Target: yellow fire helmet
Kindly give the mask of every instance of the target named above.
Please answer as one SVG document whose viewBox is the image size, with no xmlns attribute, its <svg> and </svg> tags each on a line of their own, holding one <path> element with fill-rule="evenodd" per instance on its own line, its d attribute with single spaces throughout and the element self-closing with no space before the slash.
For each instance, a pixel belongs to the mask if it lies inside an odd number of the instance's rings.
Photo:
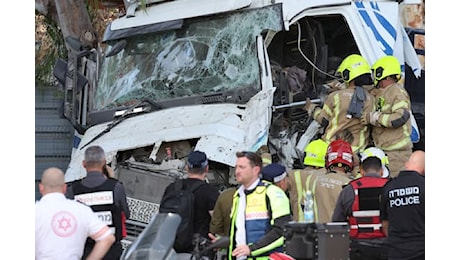
<svg viewBox="0 0 460 260">
<path fill-rule="evenodd" d="M 400 76 L 401 74 L 401 65 L 396 57 L 391 55 L 387 55 L 389 56 L 384 56 L 380 58 L 376 61 L 372 67 L 372 74 L 374 81 L 375 86 L 377 86 L 378 82 L 383 79 L 384 79 L 389 76 L 394 75 Z"/>
<path fill-rule="evenodd" d="M 337 72 L 342 78 L 346 83 L 348 83 L 353 80 L 359 76 L 360 76 L 367 73 L 371 74 L 371 70 L 370 66 L 366 60 L 360 55 L 356 54 L 351 54 L 345 58 L 339 66 L 337 70 Z"/>
<path fill-rule="evenodd" d="M 321 139 L 316 139 L 318 140 L 311 141 L 306 147 L 304 151 L 305 151 L 304 165 L 311 166 L 321 167 L 325 167 L 325 157 L 327 150 L 328 144 L 324 141 Z"/>
</svg>

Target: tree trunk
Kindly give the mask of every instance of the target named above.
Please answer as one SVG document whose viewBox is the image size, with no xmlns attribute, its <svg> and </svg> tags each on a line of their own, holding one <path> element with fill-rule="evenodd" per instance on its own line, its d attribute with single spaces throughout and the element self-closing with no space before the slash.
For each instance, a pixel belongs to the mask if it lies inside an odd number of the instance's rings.
<svg viewBox="0 0 460 260">
<path fill-rule="evenodd" d="M 89 48 L 97 47 L 98 39 L 90 19 L 84 0 L 36 0 L 36 10 L 41 13 L 54 20 L 60 28 L 64 39 L 70 36 L 71 37 L 77 39 L 85 46 Z M 67 49 L 72 50 L 67 43 L 66 44 Z"/>
</svg>

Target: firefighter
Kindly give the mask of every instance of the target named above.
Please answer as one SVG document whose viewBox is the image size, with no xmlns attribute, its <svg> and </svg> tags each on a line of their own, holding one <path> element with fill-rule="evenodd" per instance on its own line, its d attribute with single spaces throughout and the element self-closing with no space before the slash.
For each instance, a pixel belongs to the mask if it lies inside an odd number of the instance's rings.
<svg viewBox="0 0 460 260">
<path fill-rule="evenodd" d="M 322 174 L 311 174 L 307 177 L 305 187 L 307 191 L 309 190 L 312 192 L 314 201 L 314 217 L 316 223 L 325 223 L 330 222 L 337 199 L 344 185 L 348 184 L 351 179 L 351 175 L 354 165 L 354 158 L 351 146 L 349 143 L 341 139 L 339 139 L 330 143 L 327 149 L 325 164 L 327 172 Z"/>
<path fill-rule="evenodd" d="M 304 161 L 305 169 L 314 171 L 319 172 L 325 172 L 325 158 L 327 150 L 328 144 L 324 140 L 320 139 L 318 139 L 311 141 L 305 148 L 305 154 Z"/>
<path fill-rule="evenodd" d="M 306 181 L 309 175 L 322 174 L 326 174 L 325 163 L 325 158 L 328 144 L 321 139 L 317 139 L 312 141 L 306 146 L 305 151 L 304 163 L 305 167 L 304 169 L 296 169 L 289 171 L 288 176 L 288 187 L 289 195 L 293 218 L 294 221 L 304 221 L 303 208 L 303 204 L 306 188 Z"/>
<path fill-rule="evenodd" d="M 303 205 L 305 193 L 305 186 L 307 177 L 311 174 L 323 174 L 326 172 L 325 165 L 325 157 L 328 144 L 320 139 L 311 141 L 306 147 L 304 161 L 305 169 L 298 169 L 288 170 L 283 166 L 277 163 L 275 163 L 265 166 L 262 170 L 262 179 L 273 183 L 285 191 L 290 201 L 290 205 L 293 218 L 294 221 L 303 221 Z"/>
<path fill-rule="evenodd" d="M 363 177 L 352 180 L 341 192 L 337 200 L 332 218 L 332 222 L 348 222 L 350 229 L 350 260 L 383 260 L 388 258 L 388 249 L 386 245 L 386 236 L 383 232 L 383 228 L 380 218 L 380 195 L 384 186 L 388 179 L 384 177 L 384 170 L 380 158 L 376 156 L 368 156 L 361 162 L 360 171 Z"/>
<path fill-rule="evenodd" d="M 372 130 L 371 135 L 375 146 L 381 148 L 387 155 L 390 162 L 390 173 L 391 177 L 396 177 L 400 171 L 404 170 L 404 165 L 411 155 L 413 146 L 410 135 L 412 130 L 410 117 L 411 109 L 410 97 L 402 84 L 398 83 L 401 78 L 401 65 L 395 56 L 384 56 L 376 61 L 372 67 L 375 89 L 371 92 L 375 95 L 376 107 L 376 111 L 363 113 L 360 121 L 365 125 L 372 124 Z"/>
<path fill-rule="evenodd" d="M 370 66 L 366 60 L 360 55 L 356 54 L 351 54 L 344 59 L 337 69 L 337 73 L 341 75 L 347 86 L 346 88 L 330 93 L 324 103 L 322 108 L 312 102 L 307 98 L 306 103 L 304 108 L 310 116 L 320 124 L 325 130 L 321 138 L 328 143 L 338 139 L 345 139 L 345 136 L 352 136 L 351 140 L 347 139 L 352 146 L 353 152 L 361 152 L 368 145 L 370 134 L 368 126 L 360 124 L 360 118 L 364 115 L 368 114 L 374 110 L 375 103 L 374 96 L 371 95 L 364 86 L 368 85 L 372 85 L 371 70 Z"/>
</svg>

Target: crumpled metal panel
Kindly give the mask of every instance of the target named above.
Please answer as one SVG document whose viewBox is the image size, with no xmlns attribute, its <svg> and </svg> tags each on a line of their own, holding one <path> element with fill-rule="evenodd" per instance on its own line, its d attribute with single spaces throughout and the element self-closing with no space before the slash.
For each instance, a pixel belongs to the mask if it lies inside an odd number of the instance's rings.
<svg viewBox="0 0 460 260">
<path fill-rule="evenodd" d="M 251 99 L 246 106 L 240 106 L 233 104 L 215 104 L 188 106 L 166 109 L 126 119 L 107 133 L 94 141 L 89 145 L 99 145 L 104 148 L 108 162 L 112 161 L 117 152 L 167 142 L 199 138 L 196 149 L 204 151 L 210 160 L 226 164 L 233 167 L 236 160 L 234 155 L 237 150 L 257 150 L 268 138 L 268 128 L 270 124 L 270 117 L 274 88 L 260 92 Z M 71 162 L 66 172 L 66 182 L 84 177 L 86 173 L 82 165 L 85 149 L 79 150 L 83 146 L 106 128 L 108 124 L 101 124 L 87 130 L 80 143 L 79 148 L 75 151 Z"/>
</svg>

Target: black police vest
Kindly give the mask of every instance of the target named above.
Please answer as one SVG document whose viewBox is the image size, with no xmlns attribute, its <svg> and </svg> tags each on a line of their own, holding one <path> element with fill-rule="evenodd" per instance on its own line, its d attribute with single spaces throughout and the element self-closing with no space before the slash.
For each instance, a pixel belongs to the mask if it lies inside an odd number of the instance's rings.
<svg viewBox="0 0 460 260">
<path fill-rule="evenodd" d="M 121 208 L 115 205 L 114 200 L 114 188 L 118 181 L 114 179 L 108 178 L 105 182 L 98 186 L 90 188 L 83 185 L 80 180 L 73 183 L 72 188 L 74 195 L 75 200 L 79 201 L 91 207 L 93 211 L 97 214 L 99 218 L 111 228 L 115 229 L 115 233 L 116 241 L 120 241 L 122 238 L 122 227 Z"/>
</svg>

